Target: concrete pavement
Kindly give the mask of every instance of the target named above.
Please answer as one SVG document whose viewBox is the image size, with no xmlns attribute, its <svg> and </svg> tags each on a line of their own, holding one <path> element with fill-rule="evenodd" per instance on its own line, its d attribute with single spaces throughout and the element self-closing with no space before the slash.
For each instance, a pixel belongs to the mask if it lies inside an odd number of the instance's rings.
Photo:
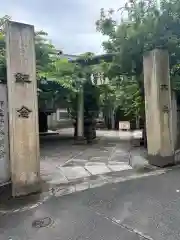
<svg viewBox="0 0 180 240">
<path fill-rule="evenodd" d="M 3 240 L 50 240 L 111 240 L 127 240 L 179 240 L 180 232 L 180 176 L 180 168 L 176 167 L 166 173 L 142 178 L 121 183 L 112 184 L 106 185 L 102 187 L 89 189 L 82 192 L 59 197 L 53 196 L 43 204 L 35 208 L 30 208 L 23 212 L 0 215 L 0 239 Z"/>
</svg>

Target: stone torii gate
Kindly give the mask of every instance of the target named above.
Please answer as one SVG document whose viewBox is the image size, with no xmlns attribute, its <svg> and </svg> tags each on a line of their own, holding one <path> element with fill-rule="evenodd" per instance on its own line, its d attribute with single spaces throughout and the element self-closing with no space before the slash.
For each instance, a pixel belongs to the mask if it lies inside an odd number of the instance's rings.
<svg viewBox="0 0 180 240">
<path fill-rule="evenodd" d="M 30 25 L 9 21 L 6 27 L 6 43 L 7 65 L 7 93 L 6 90 L 6 84 L 0 84 L 0 141 L 1 145 L 0 168 L 0 181 L 2 172 L 1 166 L 6 180 L 11 179 L 12 185 L 12 196 L 26 195 L 31 193 L 40 191 L 40 168 L 39 145 L 38 116 L 37 90 L 36 73 L 35 45 L 34 40 L 34 27 Z M 177 124 L 176 107 L 172 95 L 169 73 L 169 59 L 167 51 L 155 49 L 144 56 L 144 80 L 145 90 L 146 112 L 146 122 L 149 162 L 154 165 L 162 167 L 175 163 L 174 156 L 176 140 Z M 79 116 L 82 120 L 79 124 L 78 136 L 82 136 L 83 122 L 83 106 L 80 110 Z"/>
</svg>

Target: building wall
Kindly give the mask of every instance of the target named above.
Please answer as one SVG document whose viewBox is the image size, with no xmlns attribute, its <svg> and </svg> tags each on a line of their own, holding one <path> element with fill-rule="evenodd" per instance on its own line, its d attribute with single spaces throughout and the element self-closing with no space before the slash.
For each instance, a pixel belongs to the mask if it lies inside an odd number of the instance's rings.
<svg viewBox="0 0 180 240">
<path fill-rule="evenodd" d="M 69 128 L 73 127 L 73 120 L 69 117 L 67 109 L 57 109 L 57 111 L 48 116 L 48 129 L 51 130 L 55 130 L 65 128 Z"/>
</svg>

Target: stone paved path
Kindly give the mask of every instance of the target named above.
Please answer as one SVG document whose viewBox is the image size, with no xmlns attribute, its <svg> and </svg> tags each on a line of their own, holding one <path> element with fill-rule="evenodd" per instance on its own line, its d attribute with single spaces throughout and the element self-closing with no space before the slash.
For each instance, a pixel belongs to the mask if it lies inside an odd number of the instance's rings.
<svg viewBox="0 0 180 240">
<path fill-rule="evenodd" d="M 61 136 L 67 136 L 63 141 L 62 138 L 58 139 L 58 136 L 50 138 L 42 144 L 41 177 L 44 183 L 45 188 L 47 188 L 51 191 L 65 192 L 67 193 L 82 190 L 111 182 L 121 181 L 130 177 L 134 177 L 138 174 L 146 173 L 156 169 L 149 166 L 145 157 L 145 151 L 141 148 L 132 149 L 130 142 L 132 138 L 133 133 L 129 132 L 103 131 L 97 131 L 97 134 L 99 141 L 91 145 L 75 145 L 71 137 L 72 135 L 72 129 L 65 129 L 60 132 Z"/>
</svg>

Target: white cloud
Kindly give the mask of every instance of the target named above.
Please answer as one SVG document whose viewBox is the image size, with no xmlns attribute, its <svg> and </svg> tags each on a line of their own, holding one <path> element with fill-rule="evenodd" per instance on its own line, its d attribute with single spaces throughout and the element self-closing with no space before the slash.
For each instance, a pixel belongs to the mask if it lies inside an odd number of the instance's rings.
<svg viewBox="0 0 180 240">
<path fill-rule="evenodd" d="M 102 51 L 101 45 L 103 38 L 100 34 L 96 32 L 95 23 L 100 15 L 100 9 L 103 8 L 107 9 L 112 8 L 117 9 L 122 6 L 125 0 L 53 0 L 49 1 L 45 0 L 30 0 L 32 1 L 24 0 L 6 0 L 1 3 L 0 14 L 1 16 L 6 15 L 10 15 L 13 20 L 27 23 L 35 25 L 36 30 L 42 29 L 48 32 L 50 37 L 57 47 L 57 48 L 61 48 L 67 53 L 80 53 L 88 51 L 92 51 L 96 53 L 101 53 Z M 117 16 L 119 17 L 119 13 Z"/>
</svg>

